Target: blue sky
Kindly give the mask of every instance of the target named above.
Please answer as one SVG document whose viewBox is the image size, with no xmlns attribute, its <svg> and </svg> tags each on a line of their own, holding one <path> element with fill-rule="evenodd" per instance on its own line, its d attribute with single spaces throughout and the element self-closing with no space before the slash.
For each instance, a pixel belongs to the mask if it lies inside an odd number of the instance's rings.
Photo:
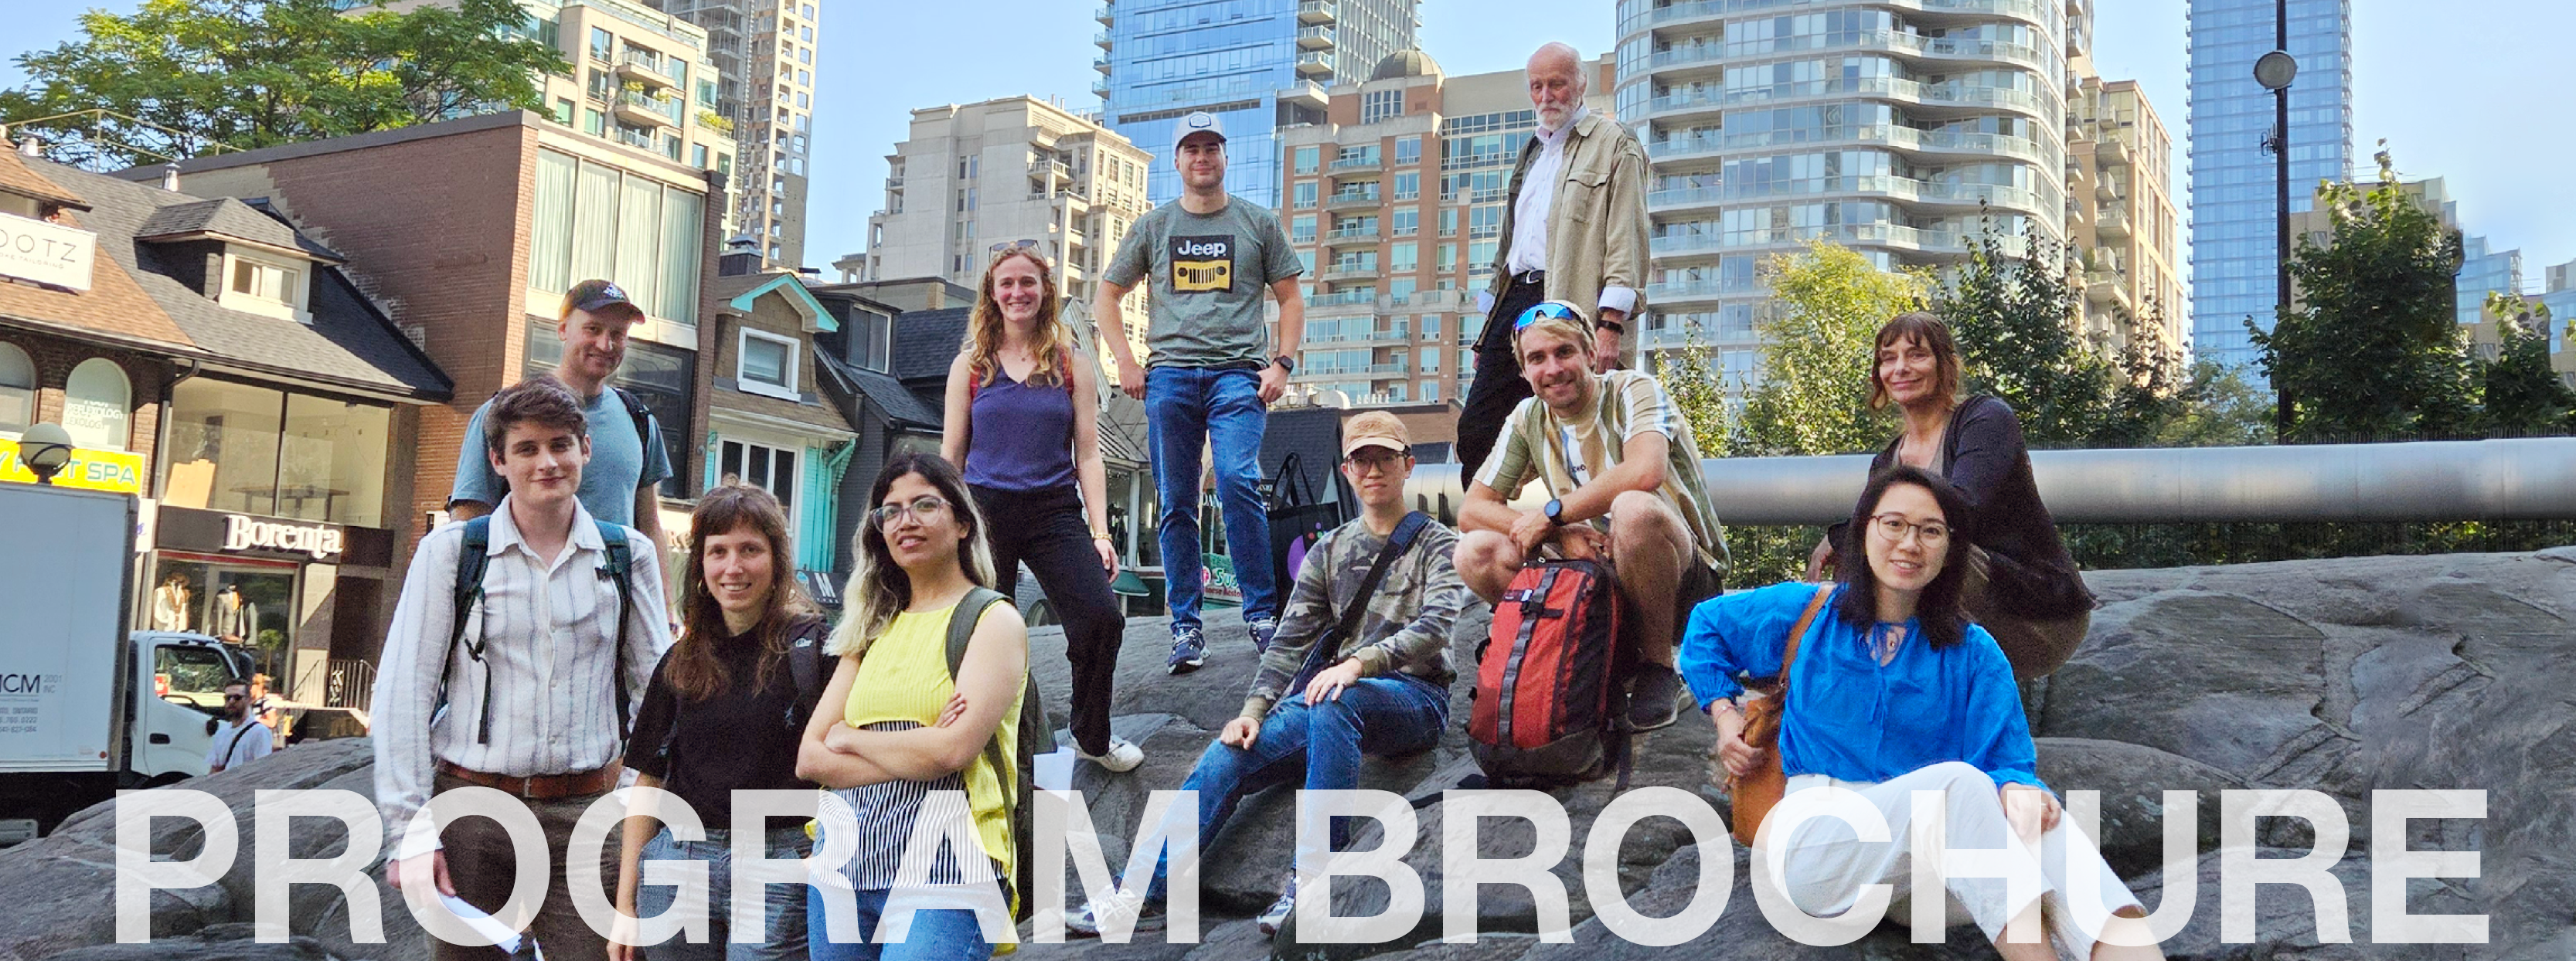
<svg viewBox="0 0 2576 961">
<path fill-rule="evenodd" d="M 2426 16 L 2420 0 L 2353 0 L 2357 172 L 2366 176 L 2376 140 L 2388 138 L 2404 177 L 2444 176 L 2468 230 L 2524 252 L 2527 283 L 2537 284 L 2542 265 L 2576 259 L 2576 181 L 2560 165 L 2576 151 L 2576 124 L 2546 121 L 2569 36 L 2576 36 L 2576 5 L 2557 0 L 2488 0 L 2462 6 L 2477 15 Z M 886 152 L 905 135 L 911 108 L 1021 94 L 1060 97 L 1075 110 L 1095 108 L 1091 0 L 975 0 L 925 4 L 906 0 L 825 0 L 807 259 L 816 267 L 863 246 L 866 217 L 881 204 Z M 1610 0 L 1423 0 L 1421 45 L 1453 75 L 1514 68 L 1541 42 L 1563 39 L 1596 56 L 1614 41 Z M 2174 137 L 2177 165 L 2186 147 L 2184 0 L 2098 0 L 2096 67 L 2106 78 L 2140 80 Z M 13 26 L 0 45 L 0 87 L 22 82 L 13 57 L 73 37 L 82 3 L 0 0 L 0 20 Z M 2177 203 L 2188 197 L 2180 167 L 2169 173 Z M 130 10 L 132 0 L 109 0 L 108 9 Z"/>
</svg>

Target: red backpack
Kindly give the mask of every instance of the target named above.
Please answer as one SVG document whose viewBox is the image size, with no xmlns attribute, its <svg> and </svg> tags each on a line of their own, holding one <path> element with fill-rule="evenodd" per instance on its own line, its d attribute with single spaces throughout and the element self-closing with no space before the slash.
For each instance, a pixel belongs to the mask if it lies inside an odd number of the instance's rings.
<svg viewBox="0 0 2576 961">
<path fill-rule="evenodd" d="M 1595 780 L 1617 771 L 1624 790 L 1630 765 L 1629 736 L 1620 707 L 1630 659 L 1620 643 L 1619 594 L 1608 566 L 1589 560 L 1533 560 L 1521 568 L 1495 606 L 1490 635 L 1479 645 L 1468 732 L 1473 753 L 1491 786 L 1546 788 Z"/>
</svg>

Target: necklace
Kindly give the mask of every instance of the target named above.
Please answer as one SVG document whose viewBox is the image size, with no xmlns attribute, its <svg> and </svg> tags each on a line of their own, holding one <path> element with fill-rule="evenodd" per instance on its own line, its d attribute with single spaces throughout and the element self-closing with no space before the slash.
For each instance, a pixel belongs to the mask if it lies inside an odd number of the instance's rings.
<svg viewBox="0 0 2576 961">
<path fill-rule="evenodd" d="M 1876 659 L 1883 665 L 1891 663 L 1895 654 L 1902 644 L 1906 635 L 1903 625 L 1891 624 L 1878 625 L 1878 633 L 1884 637 L 1873 645 Z"/>
</svg>

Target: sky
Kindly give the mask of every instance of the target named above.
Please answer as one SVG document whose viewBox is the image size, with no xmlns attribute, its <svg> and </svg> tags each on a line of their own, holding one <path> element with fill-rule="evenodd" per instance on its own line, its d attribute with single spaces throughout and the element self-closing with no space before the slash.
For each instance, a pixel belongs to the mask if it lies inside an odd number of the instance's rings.
<svg viewBox="0 0 2576 961">
<path fill-rule="evenodd" d="M 2576 258 L 2576 180 L 2552 159 L 2576 156 L 2576 124 L 2538 122 L 2563 90 L 2550 78 L 2576 28 L 2576 5 L 2559 0 L 2477 0 L 2457 8 L 2477 15 L 2425 16 L 2421 0 L 2352 0 L 2356 174 L 2368 177 L 2377 141 L 2387 138 L 2402 177 L 2443 176 L 2469 233 L 2488 236 L 2494 249 L 2522 249 L 2527 286 L 2537 287 L 2543 266 Z M 887 152 L 905 136 L 912 108 L 1025 94 L 1057 98 L 1076 111 L 1096 109 L 1092 0 L 823 0 L 807 260 L 830 276 L 829 261 L 862 248 L 868 215 L 882 205 Z M 1517 68 L 1540 43 L 1561 39 L 1596 57 L 1614 43 L 1612 0 L 1422 0 L 1420 44 L 1452 75 Z M 2095 68 L 2107 79 L 2138 79 L 2174 138 L 2171 191 L 2178 204 L 2186 200 L 2185 0 L 2097 0 Z M 14 57 L 73 38 L 82 4 L 46 0 L 0 0 L 0 21 L 13 25 L 0 46 L 0 88 L 24 82 Z M 111 12 L 131 11 L 135 0 L 107 0 Z"/>
</svg>

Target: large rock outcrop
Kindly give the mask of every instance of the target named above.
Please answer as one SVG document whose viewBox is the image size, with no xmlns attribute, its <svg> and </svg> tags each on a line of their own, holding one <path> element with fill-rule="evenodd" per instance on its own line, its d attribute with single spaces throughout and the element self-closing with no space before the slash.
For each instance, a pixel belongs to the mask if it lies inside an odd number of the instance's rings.
<svg viewBox="0 0 2576 961">
<path fill-rule="evenodd" d="M 2162 902 L 2165 790 L 2198 792 L 2193 920 L 2163 945 L 2169 956 L 2196 958 L 2569 958 L 2576 950 L 2576 701 L 2576 548 L 2528 554 L 2373 558 L 2090 574 L 2102 602 L 2086 645 L 2062 671 L 2027 688 L 2043 777 L 2060 790 L 2099 790 L 2100 846 L 2150 909 Z M 1265 939 L 1240 918 L 1269 901 L 1290 859 L 1292 798 L 1283 790 L 1246 801 L 1234 825 L 1204 844 L 1203 929 L 1198 943 L 1025 945 L 1021 958 L 1046 959 L 1387 958 L 1432 961 L 1693 956 L 1936 959 L 1994 956 L 1973 929 L 1954 929 L 1944 944 L 1913 945 L 1903 927 L 1884 925 L 1851 946 L 1811 948 L 1777 934 L 1754 906 L 1742 851 L 1718 838 L 1695 839 L 1672 817 L 1646 817 L 1621 841 L 1616 873 L 1628 903 L 1649 916 L 1672 914 L 1693 898 L 1702 851 L 1727 851 L 1738 887 L 1714 925 L 1681 947 L 1652 949 L 1617 939 L 1594 914 L 1581 869 L 1587 832 L 1612 795 L 1606 783 L 1557 792 L 1573 826 L 1570 856 L 1558 866 L 1575 923 L 1572 945 L 1542 943 L 1527 892 L 1507 885 L 1482 888 L 1475 945 L 1440 943 L 1441 804 L 1422 807 L 1406 861 L 1428 884 L 1430 911 L 1404 935 L 1376 945 L 1309 945 Z M 1176 679 L 1162 673 L 1163 622 L 1134 621 L 1120 658 L 1117 727 L 1148 750 L 1146 767 L 1124 776 L 1084 766 L 1076 774 L 1113 865 L 1121 865 L 1150 790 L 1177 788 L 1218 727 L 1235 713 L 1254 662 L 1238 621 L 1212 615 L 1210 667 Z M 2352 943 L 2320 939 L 2305 894 L 2269 884 L 2258 891 L 2256 940 L 2239 944 L 2219 939 L 2220 792 L 2238 788 L 2319 790 L 2346 811 L 2350 840 L 2334 875 L 2344 883 Z M 69 820 L 56 835 L 0 853 L 0 961 L 29 960 L 112 941 L 113 821 L 102 807 Z M 2406 848 L 2479 851 L 2480 877 L 2416 881 L 2405 897 L 2411 914 L 2486 914 L 2491 938 L 2486 946 L 2375 944 L 2370 933 L 2373 844 L 2372 791 L 2419 788 L 2484 789 L 2486 818 L 2408 823 Z M 251 792 L 262 787 L 371 787 L 364 741 L 306 746 L 187 786 L 213 792 L 241 813 L 244 857 L 217 887 L 155 897 L 156 957 L 242 938 L 250 919 Z M 315 885 L 296 888 L 295 943 L 262 947 L 261 957 L 411 958 L 425 955 L 420 933 L 379 882 L 389 944 L 354 945 L 337 891 Z M 1635 785 L 1677 787 L 1723 814 L 1724 798 L 1705 786 L 1708 728 L 1690 716 L 1639 745 Z M 1453 694 L 1453 724 L 1432 752 L 1370 767 L 1364 786 L 1421 798 L 1466 776 L 1464 686 Z M 1032 634 L 1033 663 L 1059 721 L 1069 685 L 1059 632 Z M 2316 834 L 2297 819 L 2265 818 L 2257 827 L 2265 858 L 2303 854 Z M 1504 858 L 1530 850 L 1528 825 L 1490 817 L 1480 822 L 1480 852 Z M 1382 884 L 1343 884 L 1332 893 L 1339 914 L 1370 914 L 1387 900 Z M 344 839 L 299 825 L 291 845 L 300 857 L 334 852 Z M 174 822 L 156 829 L 156 850 L 186 852 L 197 842 Z M 1453 642 L 1462 666 L 1487 620 L 1473 609 Z"/>
</svg>

